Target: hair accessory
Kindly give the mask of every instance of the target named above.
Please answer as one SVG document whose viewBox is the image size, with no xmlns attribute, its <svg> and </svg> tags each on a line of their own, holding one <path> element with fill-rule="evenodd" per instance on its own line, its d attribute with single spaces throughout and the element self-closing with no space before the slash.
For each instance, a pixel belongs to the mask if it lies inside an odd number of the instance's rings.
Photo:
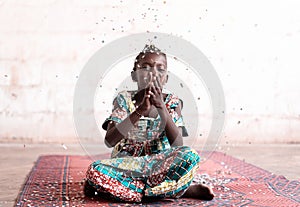
<svg viewBox="0 0 300 207">
<path fill-rule="evenodd" d="M 142 51 L 142 53 L 154 53 L 158 54 L 161 53 L 161 50 L 154 45 L 152 44 L 148 45 L 147 43 Z"/>
</svg>

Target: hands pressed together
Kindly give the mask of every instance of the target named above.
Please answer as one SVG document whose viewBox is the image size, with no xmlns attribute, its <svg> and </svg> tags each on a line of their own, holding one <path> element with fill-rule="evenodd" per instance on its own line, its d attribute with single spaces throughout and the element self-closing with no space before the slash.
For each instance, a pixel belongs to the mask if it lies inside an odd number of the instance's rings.
<svg viewBox="0 0 300 207">
<path fill-rule="evenodd" d="M 158 109 L 163 109 L 163 107 L 165 107 L 164 103 L 162 90 L 162 86 L 159 80 L 155 75 L 154 77 L 150 71 L 150 79 L 149 83 L 145 89 L 145 90 L 142 102 L 141 103 L 138 108 L 138 112 L 143 115 L 148 114 L 151 109 L 152 106 L 156 107 Z"/>
</svg>

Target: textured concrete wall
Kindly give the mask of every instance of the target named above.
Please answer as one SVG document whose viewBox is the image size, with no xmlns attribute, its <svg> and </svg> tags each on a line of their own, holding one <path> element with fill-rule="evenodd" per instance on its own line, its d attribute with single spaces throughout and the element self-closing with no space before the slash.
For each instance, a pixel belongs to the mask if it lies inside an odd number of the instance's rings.
<svg viewBox="0 0 300 207">
<path fill-rule="evenodd" d="M 65 143 L 78 141 L 73 123 L 72 110 L 74 87 L 84 65 L 93 54 L 107 43 L 129 34 L 148 31 L 170 33 L 182 37 L 197 46 L 208 58 L 213 65 L 222 82 L 226 98 L 226 124 L 220 141 L 225 143 L 288 142 L 300 142 L 300 86 L 299 82 L 300 16 L 298 9 L 300 5 L 299 1 L 249 1 L 230 0 L 226 1 L 132 1 L 81 1 L 77 0 L 69 1 L 43 0 L 11 1 L 0 0 L 0 142 L 54 142 Z M 200 131 L 199 140 L 207 138 L 211 120 L 208 99 L 203 98 L 198 105 L 203 110 L 200 114 Z M 100 107 L 98 115 L 100 123 L 109 114 L 108 110 Z M 98 106 L 109 107 L 111 100 L 100 101 Z M 112 91 L 117 84 L 111 81 L 106 87 Z M 129 72 L 132 66 L 127 67 Z"/>
</svg>

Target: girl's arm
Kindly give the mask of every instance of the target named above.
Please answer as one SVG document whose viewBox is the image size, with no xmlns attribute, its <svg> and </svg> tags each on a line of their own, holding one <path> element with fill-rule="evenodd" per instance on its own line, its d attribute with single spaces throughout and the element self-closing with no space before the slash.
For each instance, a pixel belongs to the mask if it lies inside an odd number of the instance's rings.
<svg viewBox="0 0 300 207">
<path fill-rule="evenodd" d="M 107 132 L 105 136 L 105 143 L 110 149 L 110 147 L 114 147 L 119 141 L 125 137 L 132 128 L 135 123 L 142 117 L 140 116 L 147 114 L 151 107 L 149 89 L 147 88 L 144 92 L 144 94 L 142 102 L 138 109 L 137 109 L 133 112 L 126 118 L 120 123 L 118 124 L 112 121 L 108 123 Z"/>
<path fill-rule="evenodd" d="M 182 131 L 179 127 L 176 126 L 171 117 L 164 103 L 163 98 L 161 87 L 157 80 L 154 79 L 154 82 L 151 84 L 150 91 L 151 98 L 150 99 L 151 103 L 157 108 L 161 118 L 162 123 L 160 124 L 165 124 L 165 128 L 167 139 L 168 137 L 169 143 L 173 146 L 183 146 Z M 175 111 L 177 112 L 180 117 L 181 115 L 181 104 L 179 101 L 179 104 Z"/>
<path fill-rule="evenodd" d="M 105 136 L 105 143 L 110 149 L 110 147 L 114 147 L 118 142 L 126 136 L 129 131 L 133 126 L 140 118 L 140 115 L 135 111 L 132 113 L 125 119 L 119 124 L 117 124 L 113 121 L 112 121 L 108 123 L 107 132 Z"/>
<path fill-rule="evenodd" d="M 176 126 L 171 117 L 167 109 L 164 104 L 163 104 L 162 108 L 158 108 L 159 113 L 162 120 L 162 124 L 165 124 L 165 128 L 167 139 L 168 137 L 169 143 L 173 146 L 182 146 L 183 144 L 182 134 L 182 130 L 181 128 Z M 179 104 L 175 111 L 177 112 L 180 117 L 181 115 L 181 105 L 179 102 Z"/>
<path fill-rule="evenodd" d="M 140 118 L 139 114 L 143 114 L 142 110 L 141 112 L 136 113 L 136 112 L 131 113 L 130 115 L 119 124 L 116 124 L 116 123 L 112 121 L 108 123 L 107 134 L 106 132 L 105 140 L 105 144 L 109 147 L 113 147 L 122 139 L 126 136 L 128 132 L 133 126 Z M 177 127 L 173 121 L 173 120 L 164 104 L 163 107 L 158 109 L 161 118 L 162 124 L 165 124 L 166 137 L 167 135 L 169 142 L 172 146 L 183 146 L 182 132 L 181 128 Z M 181 115 L 181 105 L 179 102 L 179 104 L 175 111 L 177 112 L 180 117 Z"/>
</svg>

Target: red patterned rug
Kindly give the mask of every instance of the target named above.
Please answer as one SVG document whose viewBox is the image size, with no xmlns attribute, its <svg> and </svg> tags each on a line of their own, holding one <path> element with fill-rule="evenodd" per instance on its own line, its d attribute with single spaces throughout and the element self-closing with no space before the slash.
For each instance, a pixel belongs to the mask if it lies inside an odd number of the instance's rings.
<svg viewBox="0 0 300 207">
<path fill-rule="evenodd" d="M 203 157 L 210 157 L 202 161 L 198 175 L 195 178 L 194 182 L 203 182 L 212 186 L 216 197 L 211 201 L 201 201 L 194 199 L 180 198 L 182 199 L 166 199 L 140 204 L 136 204 L 136 206 L 273 206 L 300 206 L 300 182 L 295 180 L 291 182 L 282 176 L 275 175 L 267 171 L 232 157 L 220 152 L 212 152 L 209 156 L 202 153 Z M 83 185 L 86 168 L 91 162 L 90 158 L 86 156 L 61 156 L 51 155 L 49 156 L 41 156 L 38 160 L 28 176 L 16 202 L 16 206 L 135 206 L 134 204 L 115 202 L 111 200 L 106 200 L 98 196 L 91 198 L 85 197 L 83 193 Z M 108 154 L 99 156 L 99 158 L 109 158 Z"/>
</svg>

